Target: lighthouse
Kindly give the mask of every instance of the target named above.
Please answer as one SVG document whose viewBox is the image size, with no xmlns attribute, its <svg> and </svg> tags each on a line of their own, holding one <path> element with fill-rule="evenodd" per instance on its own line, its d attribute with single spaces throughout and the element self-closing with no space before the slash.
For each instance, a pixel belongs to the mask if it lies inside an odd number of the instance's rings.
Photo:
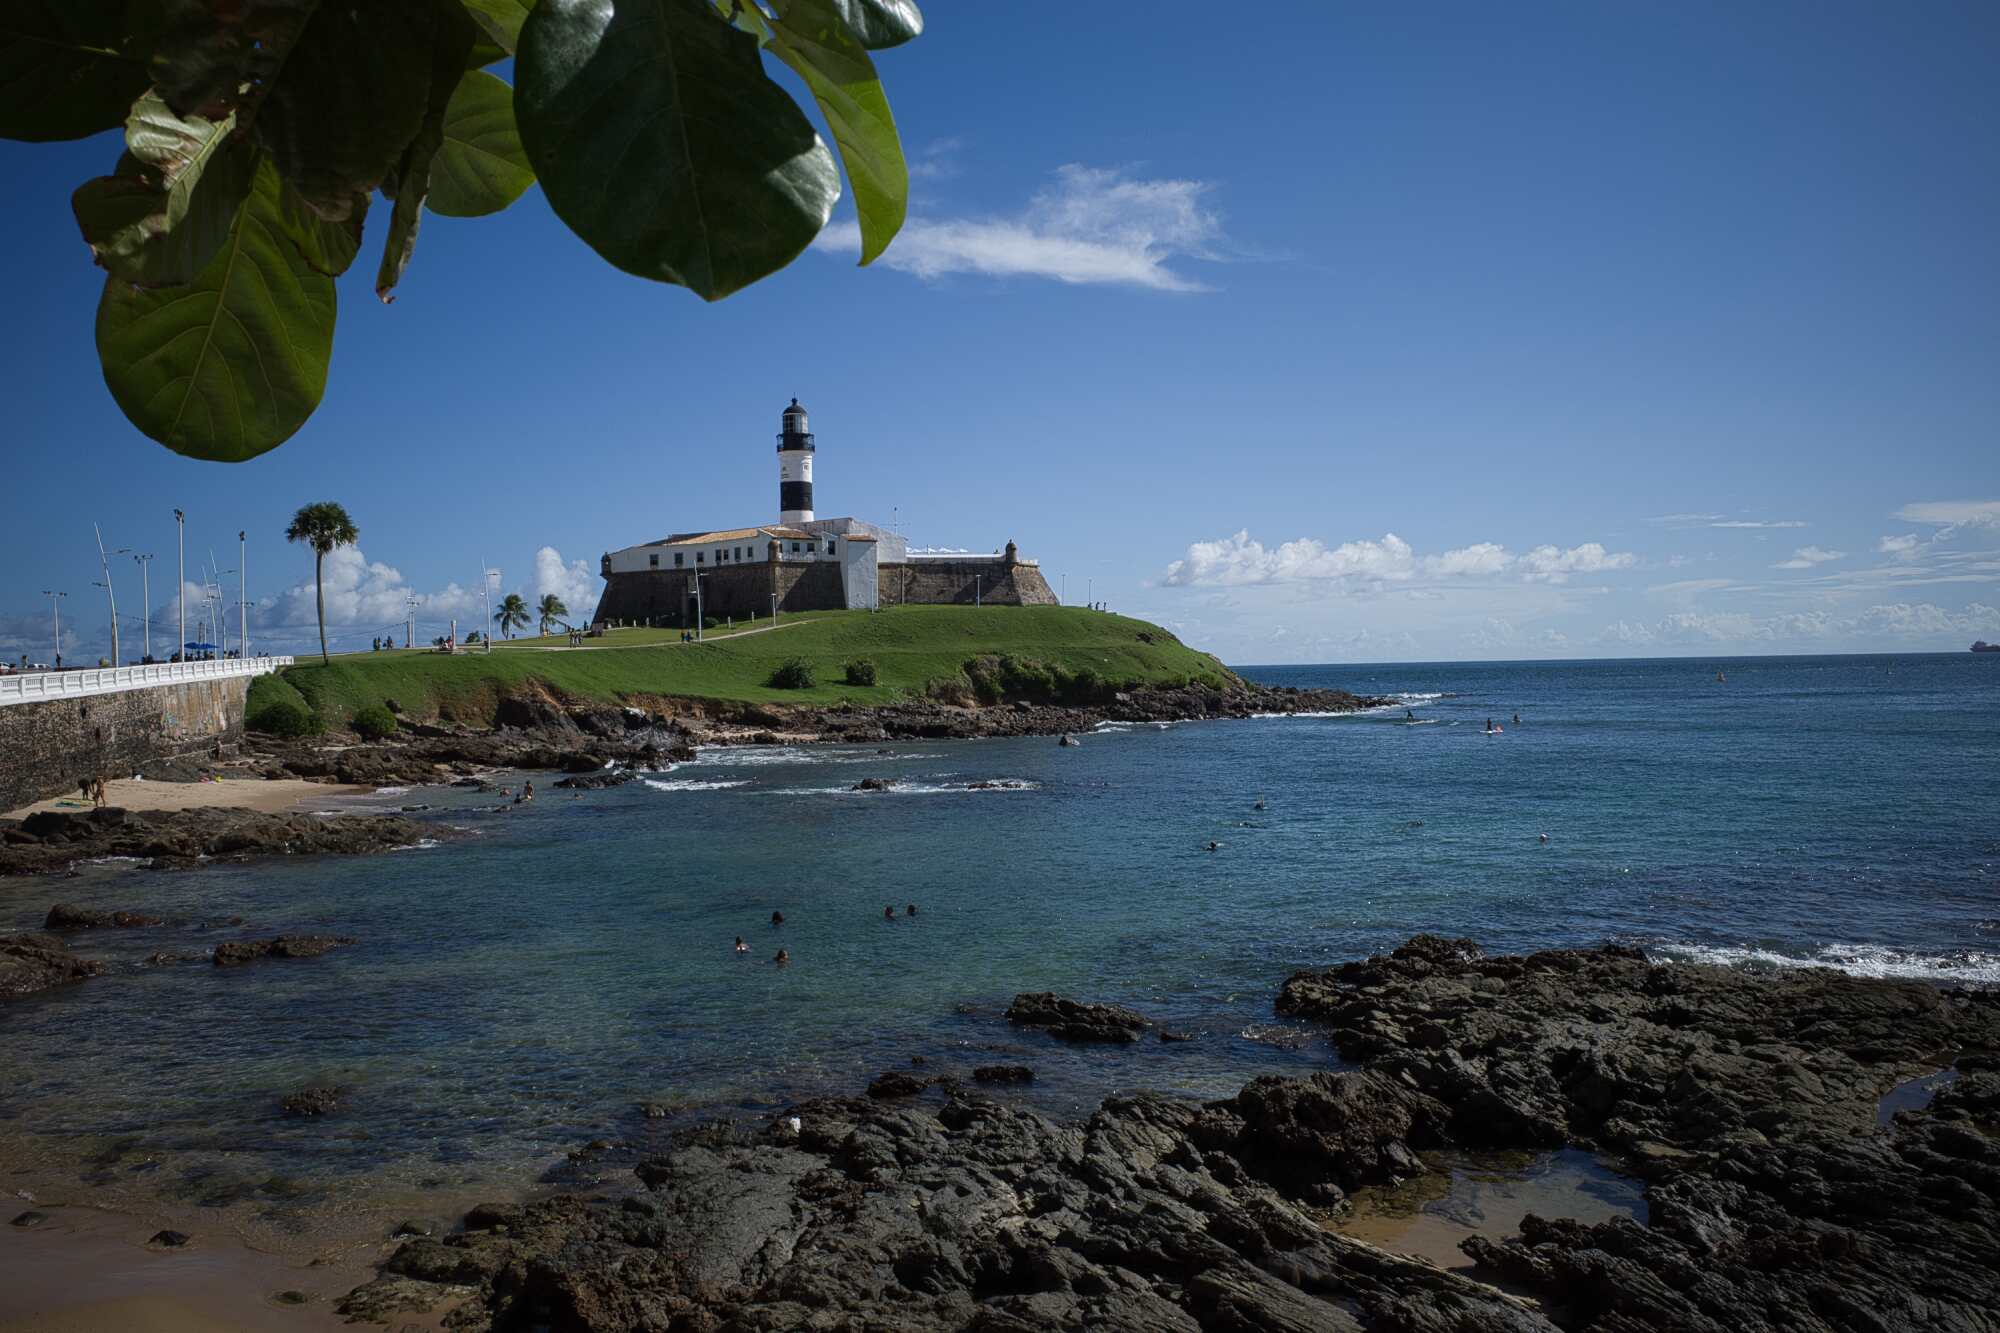
<svg viewBox="0 0 2000 1333">
<path fill-rule="evenodd" d="M 777 442 L 780 476 L 781 524 L 794 525 L 812 521 L 814 517 L 812 475 L 814 439 L 808 428 L 808 415 L 795 396 L 783 413 Z"/>
</svg>

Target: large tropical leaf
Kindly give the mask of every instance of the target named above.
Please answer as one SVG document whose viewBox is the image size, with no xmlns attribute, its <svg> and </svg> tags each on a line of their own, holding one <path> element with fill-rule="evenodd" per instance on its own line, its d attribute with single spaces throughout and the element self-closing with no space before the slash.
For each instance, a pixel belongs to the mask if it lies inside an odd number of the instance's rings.
<svg viewBox="0 0 2000 1333">
<path fill-rule="evenodd" d="M 861 262 L 864 266 L 880 255 L 903 225 L 907 205 L 908 171 L 891 111 L 870 56 L 846 23 L 835 0 L 787 0 L 782 17 L 771 27 L 770 50 L 804 78 L 835 136 L 854 194 L 862 241 Z"/>
<path fill-rule="evenodd" d="M 117 174 L 88 181 L 73 194 L 73 207 L 80 226 L 99 263 L 117 277 L 144 286 L 170 286 L 191 283 L 226 240 L 238 209 L 249 190 L 256 157 L 254 146 L 232 140 L 234 116 L 214 124 L 198 117 L 178 118 L 157 95 L 148 93 L 135 104 L 126 129 L 127 149 Z"/>
<path fill-rule="evenodd" d="M 312 210 L 290 185 L 285 185 L 280 194 L 280 227 L 310 267 L 329 277 L 340 277 L 350 267 L 360 248 L 367 210 L 365 206 L 341 222 L 328 221 Z"/>
<path fill-rule="evenodd" d="M 166 22 L 151 59 L 152 78 L 157 91 L 176 113 L 217 121 L 236 113 L 239 126 L 247 125 L 274 86 L 317 9 L 321 0 L 156 0 Z"/>
<path fill-rule="evenodd" d="M 445 122 L 456 87 L 466 76 L 466 59 L 476 40 L 476 28 L 463 10 L 450 0 L 435 0 L 439 6 L 431 50 L 431 66 L 427 80 L 427 103 L 422 125 L 382 188 L 395 202 L 376 286 L 378 296 L 387 304 L 413 254 L 435 159 L 444 141 Z"/>
<path fill-rule="evenodd" d="M 791 262 L 824 226 L 839 192 L 838 175 L 832 157 L 794 101 L 764 73 L 756 39 L 719 21 L 703 0 L 540 0 L 523 27 L 516 62 L 516 107 L 523 144 L 556 214 L 611 263 L 637 275 L 687 286 L 709 301 L 719 299 Z"/>
<path fill-rule="evenodd" d="M 923 16 L 914 0 L 820 0 L 821 5 L 835 13 L 864 48 L 871 50 L 890 48 L 914 39 L 923 32 Z M 780 14 L 789 19 L 795 9 L 802 7 L 801 0 L 776 0 Z"/>
<path fill-rule="evenodd" d="M 242 461 L 278 445 L 295 433 L 321 400 L 330 359 L 337 309 L 334 281 L 308 265 L 285 228 L 279 178 L 268 160 L 258 165 L 250 192 L 223 247 L 188 287 L 151 291 L 108 277 L 98 312 L 96 338 L 106 382 L 124 414 L 144 433 L 185 455 L 218 461 Z"/>
<path fill-rule="evenodd" d="M 535 179 L 521 142 L 514 115 L 512 89 L 498 77 L 482 71 L 466 74 L 452 97 L 444 122 L 444 142 L 432 164 L 428 206 L 436 213 L 458 217 L 482 216 L 503 210 L 520 197 Z"/>
<path fill-rule="evenodd" d="M 434 45 L 442 15 L 448 13 L 469 31 L 470 25 L 459 6 L 446 0 L 342 0 L 321 5 L 298 41 L 256 119 L 253 129 L 281 174 L 316 211 L 333 222 L 348 218 L 397 166 L 423 126 L 429 103 Z M 462 71 L 466 52 L 461 51 L 457 65 Z"/>
<path fill-rule="evenodd" d="M 122 125 L 133 102 L 149 85 L 145 50 L 127 25 L 127 0 L 7 0 L 0 4 L 0 138 L 41 142 L 80 138 Z"/>
<path fill-rule="evenodd" d="M 464 8 L 486 37 L 509 53 L 517 50 L 520 30 L 536 0 L 462 0 Z"/>
</svg>

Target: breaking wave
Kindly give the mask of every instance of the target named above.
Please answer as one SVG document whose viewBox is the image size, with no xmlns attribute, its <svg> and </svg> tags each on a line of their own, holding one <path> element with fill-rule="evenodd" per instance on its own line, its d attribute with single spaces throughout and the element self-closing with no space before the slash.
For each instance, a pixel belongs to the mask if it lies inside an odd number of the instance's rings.
<svg viewBox="0 0 2000 1333">
<path fill-rule="evenodd" d="M 724 780 L 678 779 L 663 780 L 644 778 L 641 782 L 647 787 L 664 792 L 708 791 L 734 788 L 749 785 L 750 779 Z"/>
<path fill-rule="evenodd" d="M 1809 955 L 1791 954 L 1772 949 L 1684 944 L 1647 945 L 1649 955 L 1673 960 L 1758 968 L 1830 967 L 1859 977 L 1916 979 L 2000 986 L 2000 954 L 1970 950 L 1939 954 L 1924 954 L 1877 945 L 1830 944 Z"/>
</svg>

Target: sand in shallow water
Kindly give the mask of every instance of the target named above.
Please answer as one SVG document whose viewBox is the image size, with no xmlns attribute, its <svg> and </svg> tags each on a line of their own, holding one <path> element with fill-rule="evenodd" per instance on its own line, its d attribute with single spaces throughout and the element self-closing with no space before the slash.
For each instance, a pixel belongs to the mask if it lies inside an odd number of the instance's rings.
<svg viewBox="0 0 2000 1333">
<path fill-rule="evenodd" d="M 240 808 L 270 813 L 287 812 L 309 798 L 370 794 L 373 787 L 322 783 L 299 779 L 231 779 L 214 782 L 165 782 L 126 778 L 107 781 L 108 805 L 133 811 L 172 811 L 201 808 Z M 73 795 L 42 801 L 7 814 L 16 819 L 45 809 L 87 814 L 91 805 Z"/>
</svg>

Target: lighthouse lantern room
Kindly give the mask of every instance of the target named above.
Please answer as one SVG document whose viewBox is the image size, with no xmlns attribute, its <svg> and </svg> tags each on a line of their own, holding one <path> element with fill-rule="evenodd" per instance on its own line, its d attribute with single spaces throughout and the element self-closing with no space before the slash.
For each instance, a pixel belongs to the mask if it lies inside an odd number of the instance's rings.
<svg viewBox="0 0 2000 1333">
<path fill-rule="evenodd" d="M 794 397 L 783 413 L 777 446 L 780 471 L 781 524 L 793 525 L 814 520 L 812 474 L 815 447 L 813 435 L 809 432 L 807 412 Z"/>
</svg>

